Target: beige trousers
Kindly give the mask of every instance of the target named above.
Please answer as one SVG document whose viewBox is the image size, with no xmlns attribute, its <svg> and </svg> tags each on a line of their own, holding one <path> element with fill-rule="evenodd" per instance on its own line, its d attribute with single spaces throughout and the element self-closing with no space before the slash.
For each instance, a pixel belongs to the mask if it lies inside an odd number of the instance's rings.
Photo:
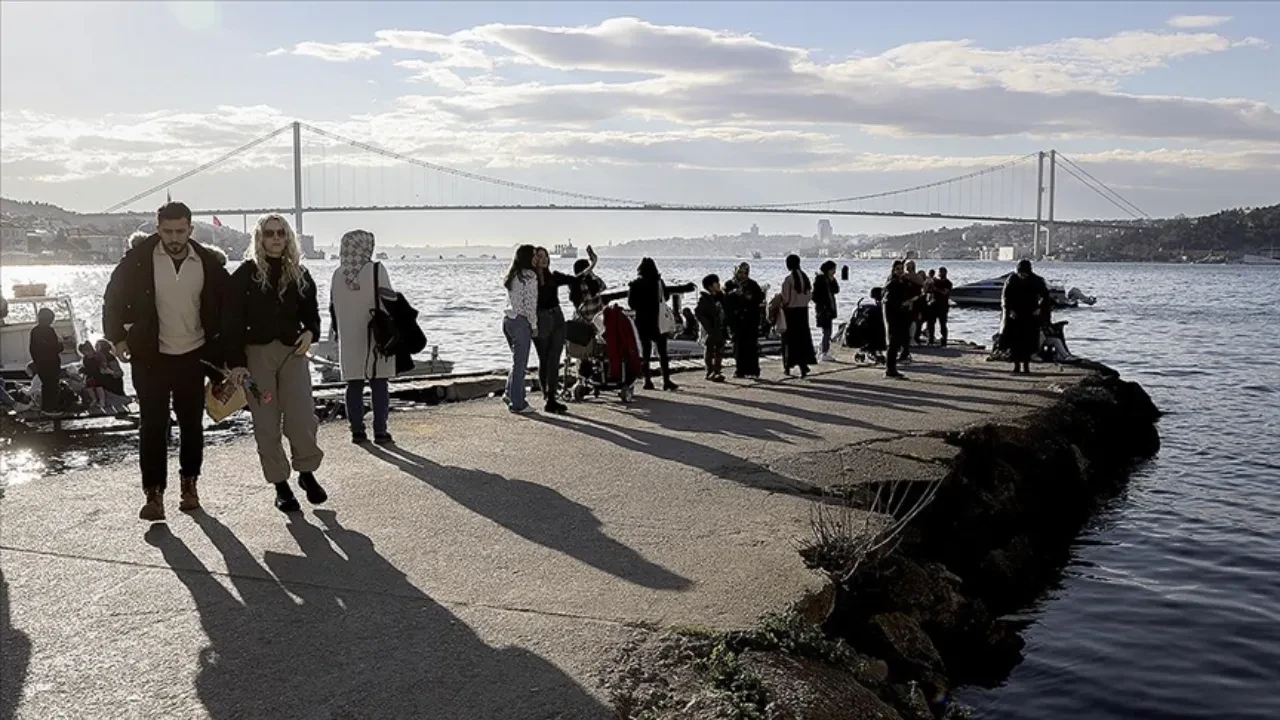
<svg viewBox="0 0 1280 720">
<path fill-rule="evenodd" d="M 318 422 L 315 412 L 308 358 L 294 356 L 295 348 L 274 341 L 266 345 L 251 345 L 246 348 L 247 366 L 254 382 L 263 395 L 271 394 L 270 402 L 261 403 L 249 392 L 248 403 L 253 417 L 255 438 L 265 478 L 270 484 L 286 481 L 291 477 L 291 469 L 300 472 L 314 472 L 321 464 L 324 454 L 317 445 Z M 292 456 L 292 465 L 286 455 L 282 441 L 282 436 L 288 438 Z"/>
</svg>

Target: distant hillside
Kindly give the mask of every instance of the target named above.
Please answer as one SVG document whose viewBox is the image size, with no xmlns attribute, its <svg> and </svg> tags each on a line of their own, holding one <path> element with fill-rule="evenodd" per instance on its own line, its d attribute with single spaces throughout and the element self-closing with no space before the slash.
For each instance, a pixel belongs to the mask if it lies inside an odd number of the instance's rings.
<svg viewBox="0 0 1280 720">
<path fill-rule="evenodd" d="M 1211 215 L 1189 218 L 1185 216 L 1124 224 L 1131 227 L 1122 228 L 1056 227 L 1051 238 L 1051 252 L 1058 257 L 1094 260 L 1177 261 L 1215 256 L 1234 259 L 1245 254 L 1269 254 L 1272 248 L 1280 245 L 1280 204 L 1265 207 L 1225 210 Z M 984 246 L 1015 245 L 1026 247 L 1031 243 L 1031 230 L 1028 224 L 974 225 L 964 227 L 944 228 L 883 238 L 874 245 L 888 250 L 914 250 L 925 256 L 940 257 L 956 257 L 971 253 Z"/>
<path fill-rule="evenodd" d="M 78 229 L 79 234 L 128 236 L 140 228 L 149 231 L 154 230 L 154 214 L 109 215 L 74 212 L 48 203 L 33 201 L 18 201 L 0 197 L 0 212 L 6 224 L 23 225 L 55 231 Z M 248 245 L 249 235 L 228 227 L 216 227 L 206 222 L 195 221 L 193 236 L 199 242 L 217 245 L 226 251 L 232 257 L 240 257 Z"/>
</svg>

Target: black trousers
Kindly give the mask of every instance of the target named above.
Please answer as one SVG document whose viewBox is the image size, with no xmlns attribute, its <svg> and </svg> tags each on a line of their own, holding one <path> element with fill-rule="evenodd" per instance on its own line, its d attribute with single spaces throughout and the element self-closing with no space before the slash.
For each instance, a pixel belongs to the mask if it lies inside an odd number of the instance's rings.
<svg viewBox="0 0 1280 720">
<path fill-rule="evenodd" d="M 59 365 L 39 368 L 36 373 L 41 382 L 41 409 L 47 412 L 55 412 L 60 409 L 62 389 L 60 381 L 61 369 Z"/>
<path fill-rule="evenodd" d="M 714 343 L 708 342 L 705 348 L 704 356 L 704 360 L 707 376 L 709 378 L 722 373 L 724 347 L 724 343 Z"/>
<path fill-rule="evenodd" d="M 159 354 L 145 365 L 136 366 L 133 377 L 141 413 L 139 461 L 144 489 L 158 488 L 163 491 L 167 486 L 168 440 L 171 405 L 178 422 L 180 437 L 180 472 L 183 477 L 198 477 L 201 471 L 204 445 L 203 430 L 205 366 L 201 363 L 202 351 L 198 350 L 188 354 L 176 356 Z"/>
<path fill-rule="evenodd" d="M 650 364 L 654 347 L 656 345 L 663 380 L 668 380 L 670 375 L 668 350 L 667 343 L 668 339 L 666 335 L 657 333 L 651 336 L 646 334 L 641 336 L 643 363 L 643 375 L 646 380 L 652 379 Z"/>
<path fill-rule="evenodd" d="M 948 340 L 948 328 L 947 324 L 948 320 L 949 307 L 943 305 L 932 308 L 927 325 L 928 329 L 928 337 L 930 342 L 935 341 L 935 327 L 940 328 L 942 345 L 946 345 Z"/>
<path fill-rule="evenodd" d="M 888 346 L 886 362 L 886 371 L 891 374 L 897 372 L 897 364 L 900 352 L 909 347 L 911 341 L 910 332 L 911 316 L 898 319 L 890 319 L 887 325 L 887 338 Z"/>
</svg>

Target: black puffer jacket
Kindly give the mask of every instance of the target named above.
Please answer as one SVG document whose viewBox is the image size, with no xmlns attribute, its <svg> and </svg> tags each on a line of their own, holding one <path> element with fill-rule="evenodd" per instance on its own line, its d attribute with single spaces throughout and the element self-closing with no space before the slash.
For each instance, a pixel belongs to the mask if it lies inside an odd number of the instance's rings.
<svg viewBox="0 0 1280 720">
<path fill-rule="evenodd" d="M 313 341 L 320 339 L 320 320 L 316 285 L 306 268 L 302 270 L 302 289 L 292 282 L 282 295 L 278 290 L 282 274 L 278 262 L 269 261 L 268 283 L 265 289 L 256 278 L 258 267 L 253 260 L 245 260 L 231 277 L 224 301 L 222 335 L 223 347 L 229 367 L 244 367 L 246 363 L 246 347 L 250 345 L 265 345 L 277 340 L 286 345 L 294 345 L 304 331 L 310 331 Z"/>
</svg>

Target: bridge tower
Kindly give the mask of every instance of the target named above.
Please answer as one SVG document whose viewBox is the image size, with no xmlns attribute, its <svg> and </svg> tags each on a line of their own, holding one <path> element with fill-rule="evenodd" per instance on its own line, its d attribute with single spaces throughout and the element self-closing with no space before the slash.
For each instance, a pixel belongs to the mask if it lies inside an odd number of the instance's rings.
<svg viewBox="0 0 1280 720">
<path fill-rule="evenodd" d="M 1048 208 L 1048 214 L 1045 235 L 1045 242 L 1044 255 L 1051 255 L 1051 239 L 1054 228 L 1055 186 L 1057 153 L 1055 148 L 1049 152 Z"/>
<path fill-rule="evenodd" d="M 294 194 L 295 198 L 294 213 L 295 217 L 294 230 L 300 242 L 303 233 L 302 188 L 301 130 L 300 122 L 294 120 L 292 124 L 293 146 L 293 160 Z"/>
</svg>

